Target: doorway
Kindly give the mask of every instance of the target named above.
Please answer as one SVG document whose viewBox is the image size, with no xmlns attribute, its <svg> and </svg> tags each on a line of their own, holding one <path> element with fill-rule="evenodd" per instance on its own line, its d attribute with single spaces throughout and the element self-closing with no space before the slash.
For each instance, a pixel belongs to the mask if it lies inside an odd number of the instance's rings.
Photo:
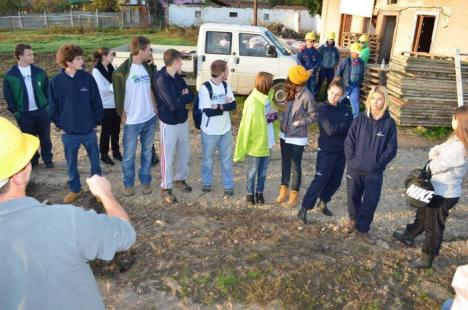
<svg viewBox="0 0 468 310">
<path fill-rule="evenodd" d="M 380 49 L 379 58 L 378 62 L 381 63 L 383 59 L 388 64 L 391 57 L 392 48 L 394 40 L 395 31 L 396 23 L 396 16 L 384 16 L 383 24 L 382 25 L 383 33 L 381 36 L 381 44 Z"/>
<path fill-rule="evenodd" d="M 435 22 L 435 16 L 422 15 L 418 15 L 415 32 L 412 52 L 423 52 L 430 53 Z"/>
</svg>

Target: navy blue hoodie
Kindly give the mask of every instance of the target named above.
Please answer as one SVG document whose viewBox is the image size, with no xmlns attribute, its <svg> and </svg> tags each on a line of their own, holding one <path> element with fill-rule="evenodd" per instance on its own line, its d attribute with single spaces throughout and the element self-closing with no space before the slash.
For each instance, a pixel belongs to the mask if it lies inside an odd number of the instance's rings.
<svg viewBox="0 0 468 310">
<path fill-rule="evenodd" d="M 49 112 L 52 122 L 59 128 L 68 134 L 75 134 L 77 135 L 90 133 L 97 125 L 101 124 L 103 116 L 103 106 L 97 85 L 92 75 L 83 70 L 78 70 L 72 78 L 62 69 L 59 74 L 52 79 L 49 84 Z"/>
<path fill-rule="evenodd" d="M 184 123 L 188 117 L 188 112 L 186 105 L 190 103 L 194 100 L 194 94 L 188 87 L 181 75 L 177 74 L 173 77 L 167 72 L 164 66 L 158 73 L 156 80 L 156 101 L 159 119 L 166 124 L 175 125 Z M 186 88 L 189 90 L 188 94 L 182 95 L 182 91 Z"/>
<path fill-rule="evenodd" d="M 366 174 L 373 174 L 382 173 L 385 169 L 387 165 L 397 154 L 397 131 L 395 123 L 387 110 L 380 119 L 376 120 L 366 115 L 366 112 L 361 113 L 354 120 L 351 126 L 345 141 L 345 154 L 347 161 L 348 169 L 360 172 Z"/>
<path fill-rule="evenodd" d="M 353 119 L 352 114 L 346 102 L 339 102 L 337 106 L 334 106 L 326 102 L 320 104 L 317 110 L 318 116 L 318 121 L 320 132 L 318 139 L 318 147 L 322 150 L 332 152 L 343 152 L 344 148 L 344 142 Z"/>
</svg>

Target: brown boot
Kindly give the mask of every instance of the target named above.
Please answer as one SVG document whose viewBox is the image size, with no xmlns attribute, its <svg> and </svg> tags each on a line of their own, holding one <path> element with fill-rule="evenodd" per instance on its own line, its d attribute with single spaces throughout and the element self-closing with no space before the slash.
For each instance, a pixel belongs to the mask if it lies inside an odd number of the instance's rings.
<svg viewBox="0 0 468 310">
<path fill-rule="evenodd" d="M 288 199 L 289 195 L 289 191 L 288 186 L 284 185 L 281 185 L 279 190 L 279 194 L 277 198 L 276 197 L 276 202 L 278 203 L 282 203 L 286 201 Z"/>
<path fill-rule="evenodd" d="M 79 197 L 81 193 L 82 192 L 75 193 L 77 192 L 69 192 L 64 198 L 63 202 L 66 204 L 69 204 L 75 202 Z"/>
<path fill-rule="evenodd" d="M 349 219 L 347 223 L 345 224 L 344 229 L 347 234 L 351 234 L 354 230 L 355 229 L 356 221 L 353 219 Z"/>
<path fill-rule="evenodd" d="M 285 204 L 282 205 L 286 207 L 289 208 L 295 208 L 297 204 L 298 200 L 298 191 L 291 190 L 289 196 L 289 201 Z"/>
</svg>

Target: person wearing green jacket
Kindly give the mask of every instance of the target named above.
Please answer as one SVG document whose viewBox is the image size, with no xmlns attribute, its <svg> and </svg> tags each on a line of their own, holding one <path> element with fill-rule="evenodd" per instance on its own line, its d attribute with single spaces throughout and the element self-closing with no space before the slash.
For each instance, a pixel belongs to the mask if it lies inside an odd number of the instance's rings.
<svg viewBox="0 0 468 310">
<path fill-rule="evenodd" d="M 264 72 L 259 72 L 256 77 L 254 89 L 248 97 L 245 102 L 236 142 L 234 157 L 235 162 L 242 161 L 247 159 L 247 191 L 246 202 L 251 205 L 266 203 L 263 194 L 267 170 L 270 158 L 270 149 L 276 142 L 279 132 L 278 112 L 273 100 L 274 90 L 272 89 L 273 77 L 270 73 Z M 257 186 L 254 185 L 257 178 Z"/>
<path fill-rule="evenodd" d="M 360 36 L 359 40 L 360 46 L 361 44 L 361 49 L 359 57 L 363 60 L 365 66 L 368 62 L 369 61 L 370 53 L 371 52 L 369 47 L 368 44 L 369 39 L 367 34 L 364 34 Z"/>
</svg>

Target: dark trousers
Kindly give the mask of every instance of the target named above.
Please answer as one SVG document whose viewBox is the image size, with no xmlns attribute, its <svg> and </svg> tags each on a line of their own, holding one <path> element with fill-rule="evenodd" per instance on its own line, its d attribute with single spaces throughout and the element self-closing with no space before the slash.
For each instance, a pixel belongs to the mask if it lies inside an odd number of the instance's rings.
<svg viewBox="0 0 468 310">
<path fill-rule="evenodd" d="M 302 201 L 302 207 L 309 209 L 312 209 L 315 205 L 317 198 L 327 203 L 331 200 L 331 198 L 339 187 L 341 183 L 346 161 L 345 156 L 343 152 L 330 152 L 319 150 L 317 154 L 316 169 L 315 176 L 310 185 Z"/>
<path fill-rule="evenodd" d="M 440 248 L 442 243 L 446 220 L 449 214 L 449 210 L 455 206 L 459 199 L 460 198 L 446 198 L 436 195 L 431 201 L 428 206 L 419 208 L 417 210 L 414 222 L 406 226 L 406 232 L 410 237 L 414 238 L 425 231 L 425 240 L 423 244 L 422 251 L 425 253 L 430 254 L 435 256 L 439 255 Z"/>
<path fill-rule="evenodd" d="M 77 193 L 81 191 L 81 185 L 80 178 L 77 165 L 78 165 L 78 152 L 81 144 L 85 147 L 91 164 L 91 168 L 90 175 L 102 175 L 99 158 L 99 149 L 98 149 L 96 133 L 92 130 L 89 134 L 80 135 L 62 134 L 62 140 L 64 147 L 65 156 L 67 164 L 67 171 L 69 179 L 68 183 L 69 185 L 69 191 Z"/>
<path fill-rule="evenodd" d="M 349 216 L 352 219 L 356 220 L 356 229 L 361 232 L 366 233 L 369 231 L 378 202 L 380 198 L 383 180 L 383 172 L 371 175 L 361 173 L 348 169 L 347 174 L 347 200 Z"/>
<path fill-rule="evenodd" d="M 120 154 L 119 145 L 119 141 L 120 127 L 121 119 L 116 112 L 116 109 L 104 109 L 104 116 L 102 122 L 102 128 L 100 138 L 100 152 L 102 156 L 107 156 L 109 151 L 109 141 L 110 139 L 113 154 Z"/>
<path fill-rule="evenodd" d="M 292 183 L 290 188 L 295 191 L 299 191 L 301 183 L 302 173 L 301 165 L 304 146 L 302 146 L 286 143 L 284 139 L 280 139 L 280 143 L 282 163 L 282 173 L 281 184 L 289 187 L 291 173 L 292 163 L 294 166 L 292 173 Z"/>
<path fill-rule="evenodd" d="M 27 112 L 21 115 L 21 118 L 17 122 L 19 127 L 22 132 L 30 134 L 39 137 L 40 143 L 40 152 L 42 159 L 45 163 L 52 163 L 52 145 L 50 135 L 50 120 L 47 111 L 42 110 L 38 109 L 39 110 Z M 36 165 L 40 156 L 37 151 L 30 162 Z"/>
<path fill-rule="evenodd" d="M 326 81 L 326 89 L 328 89 L 329 85 L 333 79 L 334 78 L 335 70 L 334 68 L 321 68 L 319 72 L 318 80 L 316 86 L 315 90 L 315 94 L 318 94 L 320 90 L 322 84 L 325 79 Z"/>
</svg>

